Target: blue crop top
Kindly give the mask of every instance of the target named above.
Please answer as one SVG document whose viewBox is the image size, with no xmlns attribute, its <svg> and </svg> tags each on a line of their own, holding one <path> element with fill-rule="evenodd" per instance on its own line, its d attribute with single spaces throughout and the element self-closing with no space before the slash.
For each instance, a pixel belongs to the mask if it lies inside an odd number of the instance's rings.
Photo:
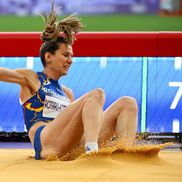
<svg viewBox="0 0 182 182">
<path fill-rule="evenodd" d="M 52 121 L 62 110 L 70 104 L 70 102 L 68 98 L 59 84 L 57 80 L 54 80 L 46 76 L 46 74 L 42 72 L 37 72 L 38 77 L 41 83 L 41 85 L 37 92 L 29 99 L 22 105 L 24 116 L 25 124 L 28 132 L 32 126 L 39 121 L 48 122 Z"/>
</svg>

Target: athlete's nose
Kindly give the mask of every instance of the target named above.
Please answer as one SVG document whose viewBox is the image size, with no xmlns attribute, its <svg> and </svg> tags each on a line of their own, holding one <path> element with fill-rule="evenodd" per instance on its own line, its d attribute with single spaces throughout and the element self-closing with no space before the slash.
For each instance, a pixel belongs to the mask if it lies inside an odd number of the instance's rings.
<svg viewBox="0 0 182 182">
<path fill-rule="evenodd" d="M 69 64 L 73 64 L 71 63 L 73 62 L 71 57 L 69 57 L 67 61 L 68 61 Z"/>
</svg>

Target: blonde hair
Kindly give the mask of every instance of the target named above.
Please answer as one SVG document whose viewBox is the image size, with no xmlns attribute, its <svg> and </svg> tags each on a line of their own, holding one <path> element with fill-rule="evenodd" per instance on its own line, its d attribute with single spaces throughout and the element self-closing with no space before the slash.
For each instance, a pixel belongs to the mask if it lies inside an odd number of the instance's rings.
<svg viewBox="0 0 182 182">
<path fill-rule="evenodd" d="M 60 21 L 57 21 L 57 15 L 55 9 L 54 3 L 52 3 L 52 6 L 50 14 L 48 15 L 44 12 L 43 12 L 40 14 L 44 21 L 45 25 L 44 29 L 41 35 L 41 40 L 46 43 L 51 42 L 55 42 L 60 36 L 61 31 L 64 35 L 62 35 L 65 39 L 66 43 L 70 44 L 71 46 L 74 42 L 75 38 L 75 34 L 77 34 L 83 27 L 83 25 L 78 17 L 74 14 L 71 15 L 65 18 Z"/>
</svg>

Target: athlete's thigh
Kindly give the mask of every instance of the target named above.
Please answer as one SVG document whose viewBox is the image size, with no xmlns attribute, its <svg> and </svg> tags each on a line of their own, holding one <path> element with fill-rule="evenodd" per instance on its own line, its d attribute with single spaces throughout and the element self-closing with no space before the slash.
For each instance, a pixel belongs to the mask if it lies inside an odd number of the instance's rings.
<svg viewBox="0 0 182 182">
<path fill-rule="evenodd" d="M 82 114 L 82 109 L 87 97 L 89 96 L 89 93 L 81 97 L 77 100 L 73 102 L 64 110 L 50 123 L 45 127 L 41 134 L 41 138 L 42 146 L 43 149 L 50 148 L 48 147 L 53 148 L 56 150 L 61 148 L 64 149 L 71 147 L 75 145 L 79 142 L 83 134 Z"/>
</svg>

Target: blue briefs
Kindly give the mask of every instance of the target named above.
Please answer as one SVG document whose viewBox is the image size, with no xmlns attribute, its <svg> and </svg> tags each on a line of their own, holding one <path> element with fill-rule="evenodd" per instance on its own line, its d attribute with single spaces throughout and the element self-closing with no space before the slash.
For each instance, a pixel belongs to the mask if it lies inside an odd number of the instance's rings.
<svg viewBox="0 0 182 182">
<path fill-rule="evenodd" d="M 46 125 L 42 125 L 44 126 L 41 126 L 36 130 L 34 138 L 34 144 L 35 154 L 35 158 L 36 160 L 40 160 L 41 158 L 40 154 L 42 149 L 41 141 L 40 136 L 40 135 L 42 131 Z"/>
</svg>

